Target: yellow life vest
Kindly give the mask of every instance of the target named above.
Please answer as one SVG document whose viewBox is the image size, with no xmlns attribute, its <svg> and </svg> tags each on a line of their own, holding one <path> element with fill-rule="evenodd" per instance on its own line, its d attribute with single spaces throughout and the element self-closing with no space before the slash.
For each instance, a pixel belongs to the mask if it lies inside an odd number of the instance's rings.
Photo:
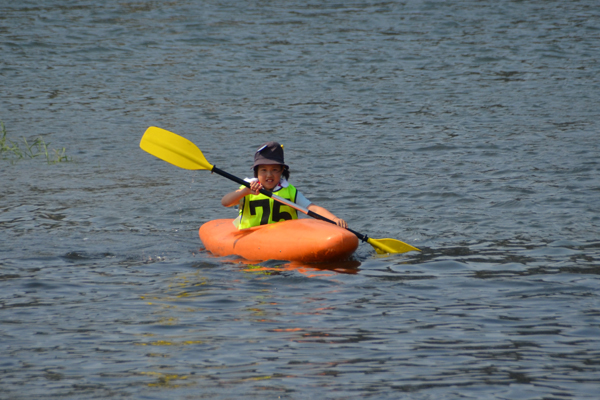
<svg viewBox="0 0 600 400">
<path fill-rule="evenodd" d="M 298 218 L 296 209 L 292 208 L 262 194 L 255 195 L 251 194 L 244 197 L 240 206 L 238 229 L 244 229 L 260 225 L 264 225 L 279 222 L 285 220 L 290 220 Z M 278 196 L 296 203 L 296 197 L 297 191 L 295 187 L 290 184 L 286 187 L 281 189 L 274 193 Z"/>
</svg>

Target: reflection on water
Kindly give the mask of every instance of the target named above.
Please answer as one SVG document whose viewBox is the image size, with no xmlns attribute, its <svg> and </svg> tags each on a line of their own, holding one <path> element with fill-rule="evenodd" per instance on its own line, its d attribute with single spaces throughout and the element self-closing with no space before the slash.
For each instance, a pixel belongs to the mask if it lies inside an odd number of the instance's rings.
<svg viewBox="0 0 600 400">
<path fill-rule="evenodd" d="M 298 262 L 284 262 L 282 263 L 274 261 L 265 262 L 258 265 L 247 264 L 243 261 L 245 272 L 269 275 L 276 275 L 288 272 L 296 272 L 308 277 L 333 276 L 336 274 L 357 274 L 360 270 L 361 261 L 353 260 L 334 262 L 311 264 L 306 264 Z"/>
</svg>

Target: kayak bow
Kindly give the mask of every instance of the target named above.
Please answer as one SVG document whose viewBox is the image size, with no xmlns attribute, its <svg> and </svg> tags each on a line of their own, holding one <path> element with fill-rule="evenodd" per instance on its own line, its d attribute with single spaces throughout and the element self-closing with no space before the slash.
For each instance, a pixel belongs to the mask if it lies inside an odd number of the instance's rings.
<svg viewBox="0 0 600 400">
<path fill-rule="evenodd" d="M 349 258 L 358 246 L 358 240 L 356 236 L 342 228 L 322 221 L 307 219 L 291 220 L 239 230 L 234 225 L 232 219 L 220 219 L 207 222 L 200 227 L 199 234 L 201 240 L 208 251 L 217 257 L 236 255 L 246 259 L 259 261 L 274 260 L 299 261 L 309 263 L 327 262 L 345 260 Z"/>
</svg>

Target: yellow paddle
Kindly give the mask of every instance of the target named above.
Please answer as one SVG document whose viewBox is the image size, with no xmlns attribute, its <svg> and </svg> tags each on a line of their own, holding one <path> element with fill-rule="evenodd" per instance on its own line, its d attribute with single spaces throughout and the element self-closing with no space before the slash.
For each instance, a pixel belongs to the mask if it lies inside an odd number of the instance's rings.
<svg viewBox="0 0 600 400">
<path fill-rule="evenodd" d="M 180 168 L 191 170 L 207 170 L 218 174 L 242 185 L 250 187 L 249 183 L 218 168 L 208 162 L 199 148 L 189 140 L 176 134 L 157 127 L 149 127 L 141 139 L 140 147 L 145 151 Z M 419 249 L 398 240 L 388 238 L 380 239 L 375 239 L 346 228 L 360 239 L 372 245 L 378 254 L 397 253 L 402 253 L 410 251 L 420 251 Z M 334 224 L 334 222 L 316 213 L 278 196 L 262 188 L 261 193 L 282 203 L 298 210 L 314 218 Z"/>
</svg>

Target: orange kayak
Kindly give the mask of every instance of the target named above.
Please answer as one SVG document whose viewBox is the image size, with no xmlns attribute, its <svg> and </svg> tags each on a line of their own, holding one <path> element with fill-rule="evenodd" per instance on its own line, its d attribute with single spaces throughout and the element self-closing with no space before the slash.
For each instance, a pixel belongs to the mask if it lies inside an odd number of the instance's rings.
<svg viewBox="0 0 600 400">
<path fill-rule="evenodd" d="M 233 224 L 232 219 L 220 219 L 207 222 L 200 227 L 199 234 L 201 240 L 208 251 L 217 257 L 236 255 L 246 259 L 259 261 L 276 260 L 299 261 L 309 263 L 328 262 L 348 259 L 358 247 L 358 239 L 354 234 L 333 224 L 317 220 L 301 219 L 286 221 L 239 230 Z"/>
</svg>

